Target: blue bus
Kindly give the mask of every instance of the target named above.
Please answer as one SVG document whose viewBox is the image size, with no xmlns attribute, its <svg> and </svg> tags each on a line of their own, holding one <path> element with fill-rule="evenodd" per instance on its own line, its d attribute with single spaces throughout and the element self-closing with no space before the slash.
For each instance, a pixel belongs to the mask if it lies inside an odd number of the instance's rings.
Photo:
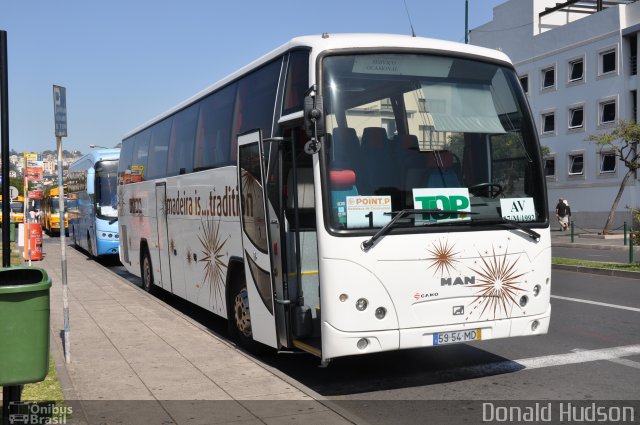
<svg viewBox="0 0 640 425">
<path fill-rule="evenodd" d="M 90 256 L 95 257 L 110 255 L 118 255 L 119 251 L 117 183 L 117 173 L 120 149 L 97 149 L 75 161 L 70 166 L 66 181 L 69 201 L 68 211 L 69 235 L 75 245 L 87 251 Z"/>
</svg>

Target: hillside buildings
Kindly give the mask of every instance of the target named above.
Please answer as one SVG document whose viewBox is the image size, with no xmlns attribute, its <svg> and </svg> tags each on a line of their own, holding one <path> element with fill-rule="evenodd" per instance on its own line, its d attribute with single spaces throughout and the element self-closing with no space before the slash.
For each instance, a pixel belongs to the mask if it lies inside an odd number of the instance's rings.
<svg viewBox="0 0 640 425">
<path fill-rule="evenodd" d="M 637 70 L 638 36 L 640 29 L 640 3 L 635 0 L 510 0 L 494 8 L 492 21 L 472 30 L 469 37 L 472 44 L 501 50 L 510 56 L 518 72 L 521 83 L 527 95 L 538 128 L 541 144 L 549 149 L 545 162 L 549 195 L 549 207 L 552 212 L 559 197 L 567 198 L 571 205 L 576 225 L 583 227 L 602 228 L 627 168 L 611 152 L 585 140 L 589 135 L 610 131 L 618 120 L 638 120 L 638 88 L 640 84 Z M 612 229 L 621 226 L 623 221 L 632 221 L 628 207 L 640 208 L 640 182 L 637 175 L 629 181 L 618 208 Z"/>
</svg>

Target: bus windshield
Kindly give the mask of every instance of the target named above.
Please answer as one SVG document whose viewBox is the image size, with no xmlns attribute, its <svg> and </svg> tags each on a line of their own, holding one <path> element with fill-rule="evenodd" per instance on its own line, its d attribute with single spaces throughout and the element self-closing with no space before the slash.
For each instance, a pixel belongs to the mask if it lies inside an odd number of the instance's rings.
<svg viewBox="0 0 640 425">
<path fill-rule="evenodd" d="M 456 225 L 510 221 L 542 223 L 547 220 L 544 178 L 540 168 L 540 152 L 533 125 L 515 72 L 507 66 L 464 58 L 413 54 L 330 55 L 322 60 L 322 85 L 327 131 L 323 172 L 328 185 L 327 201 L 330 227 L 337 230 L 382 228 L 398 212 L 404 210 L 420 210 L 395 223 L 396 227 L 435 225 Z M 427 213 L 423 210 L 451 210 L 451 213 Z"/>
<path fill-rule="evenodd" d="M 102 161 L 95 164 L 95 177 L 96 175 L 95 192 L 96 196 L 95 199 L 97 216 L 101 218 L 113 218 L 117 217 L 117 174 L 118 160 L 111 160 L 109 161 Z"/>
</svg>

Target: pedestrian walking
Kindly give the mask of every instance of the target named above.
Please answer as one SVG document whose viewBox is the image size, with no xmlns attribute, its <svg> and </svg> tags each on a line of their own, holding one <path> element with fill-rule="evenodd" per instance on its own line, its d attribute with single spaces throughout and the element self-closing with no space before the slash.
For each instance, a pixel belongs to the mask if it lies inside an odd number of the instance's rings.
<svg viewBox="0 0 640 425">
<path fill-rule="evenodd" d="M 569 219 L 570 213 L 570 209 L 567 202 L 562 198 L 559 198 L 558 204 L 556 205 L 555 212 L 557 218 L 560 226 L 560 231 L 566 231 L 568 228 Z"/>
</svg>

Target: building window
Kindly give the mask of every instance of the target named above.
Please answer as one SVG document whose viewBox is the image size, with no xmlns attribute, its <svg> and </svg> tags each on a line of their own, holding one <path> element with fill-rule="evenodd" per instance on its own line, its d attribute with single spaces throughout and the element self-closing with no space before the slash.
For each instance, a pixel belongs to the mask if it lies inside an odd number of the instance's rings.
<svg viewBox="0 0 640 425">
<path fill-rule="evenodd" d="M 550 133 L 554 133 L 555 131 L 555 113 L 551 112 L 552 113 L 543 114 L 542 117 L 542 133 L 545 134 Z"/>
<path fill-rule="evenodd" d="M 583 128 L 584 124 L 584 110 L 582 106 L 574 108 L 569 110 L 569 128 L 574 129 Z"/>
<path fill-rule="evenodd" d="M 569 175 L 582 175 L 584 170 L 583 168 L 584 162 L 583 154 L 575 154 L 569 156 Z"/>
<path fill-rule="evenodd" d="M 616 70 L 616 53 L 615 49 L 613 49 L 600 53 L 601 74 L 605 74 L 617 71 Z"/>
<path fill-rule="evenodd" d="M 584 59 L 581 58 L 573 61 L 569 62 L 569 82 L 574 82 L 578 81 L 583 80 L 584 76 Z"/>
<path fill-rule="evenodd" d="M 599 104 L 599 110 L 600 124 L 606 124 L 615 122 L 616 118 L 616 103 L 614 99 L 609 101 L 604 101 Z"/>
<path fill-rule="evenodd" d="M 616 169 L 616 157 L 615 153 L 609 152 L 605 153 L 600 153 L 600 173 L 604 174 L 611 173 L 615 173 Z"/>
<path fill-rule="evenodd" d="M 548 67 L 550 68 L 546 68 L 541 71 L 542 77 L 542 89 L 547 89 L 551 88 L 555 86 L 555 68 L 553 67 Z"/>
<path fill-rule="evenodd" d="M 554 177 L 555 175 L 555 158 L 545 158 L 544 163 L 545 176 L 550 177 Z"/>
<path fill-rule="evenodd" d="M 426 103 L 426 99 L 422 98 L 419 98 L 418 101 L 418 108 L 419 112 L 426 113 L 428 112 Z M 389 100 L 389 107 L 391 107 L 391 103 Z"/>
<path fill-rule="evenodd" d="M 528 75 L 523 75 L 519 77 L 519 80 L 525 94 L 528 94 L 529 92 L 529 79 Z"/>
</svg>

